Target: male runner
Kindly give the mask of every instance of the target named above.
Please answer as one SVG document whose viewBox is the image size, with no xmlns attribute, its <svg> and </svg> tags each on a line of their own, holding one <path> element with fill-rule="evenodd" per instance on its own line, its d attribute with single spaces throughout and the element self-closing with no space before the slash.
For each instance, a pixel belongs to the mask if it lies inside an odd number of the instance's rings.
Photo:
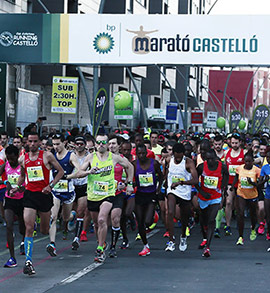
<svg viewBox="0 0 270 293">
<path fill-rule="evenodd" d="M 176 203 L 180 208 L 180 214 L 182 226 L 182 232 L 180 238 L 179 250 L 184 252 L 187 248 L 187 244 L 186 229 L 188 225 L 189 217 L 191 213 L 191 195 L 192 185 L 198 184 L 198 178 L 195 166 L 193 160 L 184 156 L 185 151 L 185 147 L 182 143 L 178 143 L 173 146 L 173 156 L 168 159 L 167 182 L 168 206 L 168 213 L 167 224 L 169 232 L 169 241 L 166 246 L 165 251 L 175 251 L 174 220 L 175 211 Z"/>
<path fill-rule="evenodd" d="M 99 134 L 96 139 L 96 146 L 97 152 L 88 155 L 84 163 L 79 171 L 68 176 L 68 178 L 80 178 L 88 175 L 87 193 L 88 207 L 95 226 L 96 235 L 98 240 L 98 244 L 95 259 L 96 262 L 103 262 L 105 259 L 105 253 L 103 247 L 107 234 L 108 217 L 112 207 L 115 194 L 114 167 L 118 163 L 127 170 L 127 194 L 131 194 L 133 190 L 132 182 L 134 171 L 132 165 L 125 159 L 108 151 L 108 137 L 104 134 Z M 89 167 L 90 171 L 84 171 Z"/>
<path fill-rule="evenodd" d="M 75 200 L 75 194 L 73 182 L 74 181 L 65 179 L 65 177 L 73 172 L 74 168 L 79 169 L 79 164 L 77 158 L 75 154 L 67 150 L 64 143 L 65 139 L 63 135 L 58 133 L 53 135 L 52 139 L 53 145 L 55 152 L 54 156 L 63 169 L 65 175 L 54 187 L 52 191 L 53 195 L 53 206 L 51 210 L 51 222 L 49 232 L 50 238 L 50 242 L 46 248 L 47 252 L 53 257 L 57 255 L 55 242 L 57 226 L 56 225 L 58 214 L 62 204 L 62 218 L 65 225 L 67 221 L 71 220 L 76 216 L 72 213 L 71 213 L 73 201 Z M 72 243 L 72 249 L 76 251 L 79 246 L 79 239 L 76 235 Z M 53 177 L 57 176 L 57 170 L 53 168 Z"/>
<path fill-rule="evenodd" d="M 63 169 L 51 153 L 39 150 L 39 146 L 40 142 L 38 134 L 35 132 L 29 132 L 28 137 L 29 153 L 26 153 L 20 157 L 19 162 L 21 166 L 21 172 L 18 181 L 18 187 L 14 188 L 10 191 L 11 196 L 17 192 L 25 181 L 26 178 L 26 189 L 24 195 L 24 220 L 26 229 L 24 242 L 25 246 L 26 261 L 22 273 L 30 275 L 35 274 L 35 270 L 32 264 L 33 234 L 36 216 L 38 211 L 40 218 L 40 231 L 44 234 L 48 234 L 49 228 L 51 209 L 53 205 L 53 198 L 51 192 L 56 183 L 63 177 L 64 173 Z M 49 178 L 51 166 L 58 172 L 52 182 L 50 183 Z"/>
<path fill-rule="evenodd" d="M 158 132 L 154 131 L 150 134 L 151 149 L 160 160 L 161 158 L 161 151 L 163 147 L 158 144 Z"/>
</svg>

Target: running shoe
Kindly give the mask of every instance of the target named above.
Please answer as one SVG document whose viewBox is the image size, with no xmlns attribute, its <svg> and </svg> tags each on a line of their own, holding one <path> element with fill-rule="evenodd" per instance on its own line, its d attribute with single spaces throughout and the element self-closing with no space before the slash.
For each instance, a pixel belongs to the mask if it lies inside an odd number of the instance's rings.
<svg viewBox="0 0 270 293">
<path fill-rule="evenodd" d="M 265 231 L 265 223 L 264 222 L 260 222 L 258 229 L 258 233 L 259 235 L 263 235 Z"/>
<path fill-rule="evenodd" d="M 47 245 L 46 249 L 47 251 L 50 255 L 50 256 L 55 257 L 57 256 L 56 249 L 55 245 L 51 243 Z"/>
<path fill-rule="evenodd" d="M 251 230 L 250 236 L 250 240 L 253 241 L 257 238 L 256 230 L 254 229 L 255 230 Z"/>
<path fill-rule="evenodd" d="M 135 241 L 140 240 L 141 240 L 141 237 L 139 233 L 137 233 L 137 235 L 135 239 Z"/>
<path fill-rule="evenodd" d="M 5 264 L 4 267 L 8 268 L 12 268 L 17 266 L 17 262 L 16 262 L 15 258 L 11 257 L 10 258 Z"/>
<path fill-rule="evenodd" d="M 67 226 L 68 230 L 68 231 L 72 232 L 71 231 L 75 230 L 76 224 L 76 213 L 75 211 L 71 211 L 71 213 L 73 217 L 73 219 L 69 221 Z"/>
<path fill-rule="evenodd" d="M 189 237 L 190 235 L 190 228 L 188 226 L 186 229 L 186 236 Z"/>
<path fill-rule="evenodd" d="M 122 244 L 120 246 L 121 249 L 126 249 L 130 246 L 129 245 L 128 239 L 123 239 Z"/>
<path fill-rule="evenodd" d="M 203 252 L 202 256 L 207 258 L 211 256 L 210 249 L 207 247 L 205 247 L 203 251 Z"/>
<path fill-rule="evenodd" d="M 187 237 L 180 237 L 180 239 L 179 250 L 183 252 L 187 249 Z"/>
<path fill-rule="evenodd" d="M 140 251 L 138 255 L 141 256 L 145 256 L 150 255 L 150 249 L 146 247 L 145 246 L 141 252 Z"/>
<path fill-rule="evenodd" d="M 87 236 L 87 232 L 86 231 L 82 231 L 81 235 L 80 236 L 80 241 L 83 242 L 87 242 L 88 240 Z"/>
<path fill-rule="evenodd" d="M 270 252 L 270 246 L 267 250 L 267 252 Z"/>
<path fill-rule="evenodd" d="M 214 237 L 217 238 L 221 238 L 220 232 L 218 228 L 216 228 L 214 232 Z"/>
<path fill-rule="evenodd" d="M 164 238 L 168 237 L 169 239 L 169 232 L 167 230 L 163 235 Z"/>
<path fill-rule="evenodd" d="M 69 239 L 68 238 L 68 231 L 63 231 L 62 239 L 65 240 Z"/>
<path fill-rule="evenodd" d="M 108 246 L 106 240 L 103 244 L 103 249 L 104 251 L 108 249 Z"/>
<path fill-rule="evenodd" d="M 25 274 L 32 275 L 36 273 L 31 261 L 29 260 L 28 259 L 25 263 L 25 265 L 23 269 L 23 273 Z"/>
<path fill-rule="evenodd" d="M 226 228 L 224 227 L 226 237 L 227 236 L 231 236 L 232 234 L 230 226 L 226 226 Z"/>
<path fill-rule="evenodd" d="M 90 225 L 90 229 L 89 231 L 92 235 L 94 232 L 94 224 L 92 223 Z"/>
<path fill-rule="evenodd" d="M 79 247 L 80 246 L 79 239 L 78 237 L 75 237 L 72 243 L 72 250 L 77 250 Z"/>
<path fill-rule="evenodd" d="M 268 231 L 266 235 L 266 240 L 270 240 L 270 235 Z"/>
<path fill-rule="evenodd" d="M 174 251 L 175 249 L 175 243 L 172 241 L 168 241 L 166 244 L 165 252 L 166 251 Z"/>
<path fill-rule="evenodd" d="M 114 247 L 112 247 L 109 252 L 109 257 L 112 258 L 116 258 L 117 257 L 116 250 Z"/>
<path fill-rule="evenodd" d="M 24 242 L 21 242 L 20 247 L 20 255 L 25 255 Z"/>
<path fill-rule="evenodd" d="M 97 249 L 95 255 L 94 261 L 100 263 L 104 262 L 104 261 L 106 257 L 105 252 L 99 249 Z"/>
<path fill-rule="evenodd" d="M 205 248 L 205 247 L 207 243 L 207 239 L 203 239 L 203 240 L 199 246 L 198 248 L 201 249 Z"/>
<path fill-rule="evenodd" d="M 8 250 L 9 247 L 8 242 L 6 242 L 6 247 Z"/>
<path fill-rule="evenodd" d="M 237 242 L 236 245 L 244 245 L 244 241 L 243 237 L 239 237 Z"/>
<path fill-rule="evenodd" d="M 148 229 L 151 231 L 152 230 L 155 228 L 159 219 L 159 216 L 156 210 L 154 216 L 154 220 L 152 224 L 153 225 L 150 225 Z"/>
</svg>

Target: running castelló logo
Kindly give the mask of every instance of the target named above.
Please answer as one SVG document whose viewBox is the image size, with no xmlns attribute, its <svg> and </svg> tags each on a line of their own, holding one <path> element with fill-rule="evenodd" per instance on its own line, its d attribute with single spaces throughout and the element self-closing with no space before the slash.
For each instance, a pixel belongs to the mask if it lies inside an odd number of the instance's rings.
<svg viewBox="0 0 270 293">
<path fill-rule="evenodd" d="M 114 40 L 112 36 L 110 34 L 106 33 L 99 33 L 95 38 L 93 44 L 94 48 L 99 54 L 103 54 L 108 53 L 113 49 L 114 45 Z"/>
<path fill-rule="evenodd" d="M 150 46 L 151 44 L 151 38 L 148 36 L 147 35 L 158 31 L 159 30 L 145 31 L 143 30 L 143 26 L 141 25 L 139 31 L 126 30 L 127 32 L 134 33 L 135 35 L 132 40 L 132 51 L 136 54 L 148 54 L 151 50 Z"/>
</svg>

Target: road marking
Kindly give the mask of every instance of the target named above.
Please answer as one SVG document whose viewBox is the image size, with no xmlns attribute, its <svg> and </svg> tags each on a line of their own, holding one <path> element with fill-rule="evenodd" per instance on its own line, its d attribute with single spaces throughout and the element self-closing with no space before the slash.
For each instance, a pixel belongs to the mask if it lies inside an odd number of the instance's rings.
<svg viewBox="0 0 270 293">
<path fill-rule="evenodd" d="M 58 284 L 63 285 L 69 284 L 77 280 L 83 276 L 87 274 L 95 269 L 100 266 L 104 264 L 105 263 L 93 263 L 91 264 L 80 271 L 70 276 L 63 280 Z M 149 238 L 151 237 L 160 231 L 160 229 L 156 229 L 147 234 L 147 238 Z M 135 243 L 136 241 L 137 240 L 133 241 L 132 240 L 131 244 Z"/>
</svg>

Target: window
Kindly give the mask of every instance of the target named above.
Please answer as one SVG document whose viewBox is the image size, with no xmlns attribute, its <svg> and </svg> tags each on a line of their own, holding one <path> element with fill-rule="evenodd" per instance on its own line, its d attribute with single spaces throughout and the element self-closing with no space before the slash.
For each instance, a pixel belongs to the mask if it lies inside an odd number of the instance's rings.
<svg viewBox="0 0 270 293">
<path fill-rule="evenodd" d="M 160 109 L 161 101 L 162 100 L 158 97 L 154 97 L 154 108 L 159 109 Z"/>
<path fill-rule="evenodd" d="M 13 3 L 11 4 L 16 4 L 16 0 L 5 0 L 8 2 Z"/>
</svg>

